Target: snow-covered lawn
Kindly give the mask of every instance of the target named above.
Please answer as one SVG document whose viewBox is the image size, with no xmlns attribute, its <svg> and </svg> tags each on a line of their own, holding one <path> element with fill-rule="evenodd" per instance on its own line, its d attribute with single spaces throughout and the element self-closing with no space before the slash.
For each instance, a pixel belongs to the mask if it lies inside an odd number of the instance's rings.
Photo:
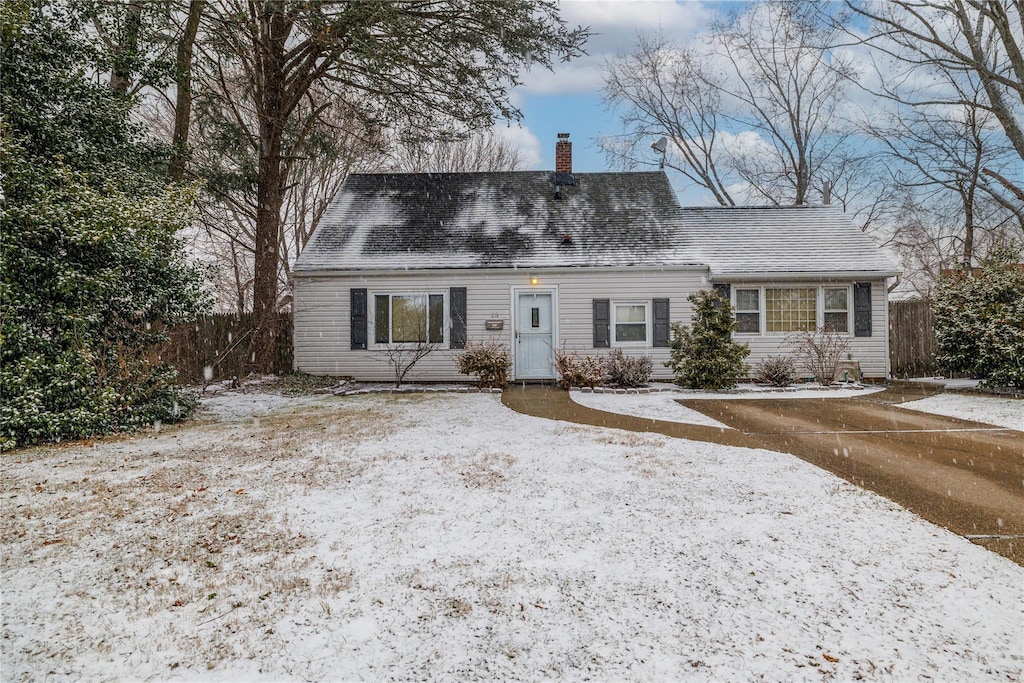
<svg viewBox="0 0 1024 683">
<path fill-rule="evenodd" d="M 752 385 L 742 385 L 745 390 L 736 392 L 662 391 L 648 394 L 628 393 L 624 394 L 610 393 L 592 393 L 575 390 L 570 393 L 572 400 L 582 405 L 603 411 L 665 421 L 724 428 L 729 428 L 724 424 L 678 403 L 680 399 L 694 398 L 707 399 L 751 399 L 844 398 L 859 397 L 882 391 L 882 388 L 867 388 L 863 387 L 834 389 L 798 389 L 774 390 Z"/>
<path fill-rule="evenodd" d="M 572 390 L 569 395 L 573 401 L 587 407 L 603 411 L 671 422 L 709 426 L 727 429 L 726 425 L 697 411 L 682 406 L 678 401 L 683 396 L 673 392 L 663 392 L 648 394 L 630 394 L 586 393 Z"/>
<path fill-rule="evenodd" d="M 903 408 L 990 424 L 1024 432 L 1024 400 L 1011 398 L 944 393 L 916 401 L 898 404 Z"/>
<path fill-rule="evenodd" d="M 1024 569 L 791 456 L 555 422 L 519 415 L 487 394 L 329 397 L 290 400 L 218 398 L 206 422 L 130 438 L 15 452 L 2 458 L 2 676 L 5 681 L 48 679 L 337 680 L 385 679 L 804 680 L 1020 680 L 1023 665 Z M 246 416 L 246 399 L 262 416 Z"/>
</svg>

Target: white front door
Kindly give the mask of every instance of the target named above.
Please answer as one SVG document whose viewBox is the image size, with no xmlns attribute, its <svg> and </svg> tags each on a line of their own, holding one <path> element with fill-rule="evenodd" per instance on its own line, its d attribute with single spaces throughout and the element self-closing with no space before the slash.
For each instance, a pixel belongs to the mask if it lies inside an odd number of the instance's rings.
<svg viewBox="0 0 1024 683">
<path fill-rule="evenodd" d="M 516 294 L 515 345 L 515 374 L 517 379 L 554 379 L 553 352 L 553 292 L 519 291 Z"/>
</svg>

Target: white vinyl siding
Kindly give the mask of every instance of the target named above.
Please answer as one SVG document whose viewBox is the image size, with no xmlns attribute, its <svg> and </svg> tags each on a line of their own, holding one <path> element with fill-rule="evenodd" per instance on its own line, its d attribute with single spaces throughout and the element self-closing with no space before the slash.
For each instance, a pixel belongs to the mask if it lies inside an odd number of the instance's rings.
<svg viewBox="0 0 1024 683">
<path fill-rule="evenodd" d="M 375 334 L 374 309 L 368 311 L 370 350 L 350 350 L 349 289 L 368 288 L 370 308 L 379 294 L 445 293 L 445 343 L 418 362 L 407 378 L 411 382 L 471 381 L 469 377 L 458 373 L 454 358 L 460 351 L 449 349 L 448 287 L 467 287 L 467 341 L 496 340 L 513 350 L 512 287 L 529 288 L 531 275 L 538 278 L 538 288 L 557 287 L 557 346 L 581 353 L 607 355 L 608 349 L 593 349 L 593 299 L 609 299 L 616 302 L 644 302 L 647 306 L 655 298 L 669 298 L 671 320 L 689 322 L 693 311 L 686 297 L 705 286 L 705 270 L 668 268 L 648 273 L 610 269 L 574 269 L 570 271 L 479 270 L 423 272 L 407 274 L 298 276 L 294 284 L 295 370 L 318 375 L 350 376 L 362 381 L 388 381 L 394 377 L 384 353 L 373 345 Z M 648 328 L 646 345 L 623 347 L 626 355 L 651 355 L 656 379 L 671 380 L 671 372 L 662 364 L 669 359 L 669 349 L 651 347 L 652 332 Z M 502 331 L 485 330 L 488 321 L 502 321 Z M 647 310 L 648 325 L 653 324 L 651 308 Z"/>
<path fill-rule="evenodd" d="M 804 284 L 764 282 L 746 282 L 732 287 L 734 310 L 736 306 L 736 294 L 740 291 L 758 289 L 763 297 L 765 289 L 779 289 L 793 288 L 842 289 L 847 291 L 848 315 L 849 352 L 854 360 L 859 361 L 865 377 L 879 379 L 888 377 L 889 370 L 888 353 L 888 312 L 886 280 L 870 280 L 872 299 L 872 323 L 873 335 L 869 337 L 855 337 L 852 333 L 852 284 L 827 282 L 811 282 Z M 753 367 L 762 359 L 771 355 L 783 355 L 792 352 L 789 333 L 767 333 L 759 334 L 733 333 L 736 340 L 749 346 L 751 353 L 747 360 L 748 366 Z M 824 311 L 823 295 L 819 295 L 820 310 Z M 672 320 L 679 319 L 674 314 Z"/>
<path fill-rule="evenodd" d="M 551 271 L 522 271 L 499 270 L 446 271 L 373 275 L 297 276 L 294 285 L 295 370 L 320 375 L 350 376 L 362 381 L 388 381 L 394 377 L 385 354 L 374 346 L 374 296 L 383 294 L 444 293 L 445 343 L 419 362 L 407 379 L 413 382 L 470 381 L 456 370 L 455 356 L 459 351 L 449 349 L 448 287 L 467 287 L 467 340 L 472 341 L 495 340 L 513 349 L 512 287 L 530 287 L 530 275 L 538 277 L 540 287 L 557 287 L 557 346 L 585 354 L 607 354 L 608 349 L 593 349 L 593 299 L 607 299 L 613 302 L 649 302 L 657 297 L 670 299 L 670 321 L 691 324 L 692 308 L 686 297 L 700 289 L 709 289 L 704 270 L 668 269 L 640 273 L 633 271 L 598 269 Z M 871 281 L 873 337 L 850 337 L 850 351 L 867 377 L 884 378 L 888 373 L 888 324 L 885 279 Z M 369 289 L 368 333 L 371 349 L 350 351 L 349 291 L 352 287 Z M 786 334 L 736 336 L 752 349 L 748 362 L 751 367 L 766 356 L 787 353 Z M 669 358 L 669 349 L 648 346 L 623 348 L 627 355 L 651 355 L 655 380 L 671 380 L 671 372 L 662 364 Z M 845 283 L 812 282 L 805 285 L 750 281 L 732 290 L 797 286 L 841 288 Z M 503 330 L 486 331 L 488 321 L 501 321 Z"/>
</svg>

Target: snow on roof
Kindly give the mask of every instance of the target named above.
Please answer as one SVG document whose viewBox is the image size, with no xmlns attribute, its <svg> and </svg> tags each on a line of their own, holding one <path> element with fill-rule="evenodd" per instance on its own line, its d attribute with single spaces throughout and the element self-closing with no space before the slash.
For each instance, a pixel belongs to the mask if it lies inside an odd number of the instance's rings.
<svg viewBox="0 0 1024 683">
<path fill-rule="evenodd" d="M 865 234 L 840 208 L 833 206 L 789 206 L 783 207 L 684 208 L 679 211 L 684 228 L 684 242 L 693 258 L 708 265 L 714 279 L 724 280 L 741 276 L 755 278 L 761 275 L 789 274 L 794 276 L 834 273 L 864 273 L 885 277 L 899 274 L 900 269 L 869 235 Z"/>
<path fill-rule="evenodd" d="M 420 174 L 352 174 L 331 203 L 293 269 L 298 274 L 324 271 L 421 270 L 464 268 L 612 267 L 709 266 L 713 276 L 720 274 L 783 272 L 787 273 L 872 272 L 884 276 L 899 271 L 838 208 L 818 207 L 681 209 L 664 172 L 555 174 L 543 171 L 519 172 Z"/>
</svg>

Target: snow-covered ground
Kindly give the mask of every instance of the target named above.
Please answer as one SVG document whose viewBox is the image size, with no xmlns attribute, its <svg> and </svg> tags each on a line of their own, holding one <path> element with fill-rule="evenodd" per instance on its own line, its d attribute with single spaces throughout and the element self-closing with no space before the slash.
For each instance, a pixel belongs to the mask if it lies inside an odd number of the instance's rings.
<svg viewBox="0 0 1024 683">
<path fill-rule="evenodd" d="M 1000 426 L 1024 432 L 1024 400 L 1003 397 L 970 395 L 950 393 L 945 393 L 914 401 L 901 404 L 898 407 Z"/>
<path fill-rule="evenodd" d="M 394 679 L 793 680 L 1020 680 L 1023 667 L 1024 569 L 892 504 L 788 455 L 542 420 L 511 412 L 492 394 L 304 398 L 277 402 L 225 396 L 213 401 L 205 421 L 140 436 L 16 452 L 3 457 L 0 670 L 5 681 L 48 679 L 331 680 Z"/>
<path fill-rule="evenodd" d="M 685 407 L 678 403 L 682 395 L 672 392 L 663 392 L 648 394 L 630 394 L 588 393 L 573 391 L 569 393 L 573 401 L 581 405 L 603 411 L 671 422 L 709 426 L 728 429 L 726 425 L 697 411 Z"/>
<path fill-rule="evenodd" d="M 832 389 L 799 389 L 791 388 L 784 390 L 744 385 L 747 390 L 735 392 L 664 391 L 649 394 L 629 393 L 592 393 L 575 390 L 570 392 L 572 400 L 582 405 L 603 411 L 665 421 L 725 428 L 729 428 L 724 424 L 678 403 L 680 399 L 692 398 L 711 399 L 750 399 L 845 398 L 865 396 L 884 389 L 863 387 Z"/>
</svg>

